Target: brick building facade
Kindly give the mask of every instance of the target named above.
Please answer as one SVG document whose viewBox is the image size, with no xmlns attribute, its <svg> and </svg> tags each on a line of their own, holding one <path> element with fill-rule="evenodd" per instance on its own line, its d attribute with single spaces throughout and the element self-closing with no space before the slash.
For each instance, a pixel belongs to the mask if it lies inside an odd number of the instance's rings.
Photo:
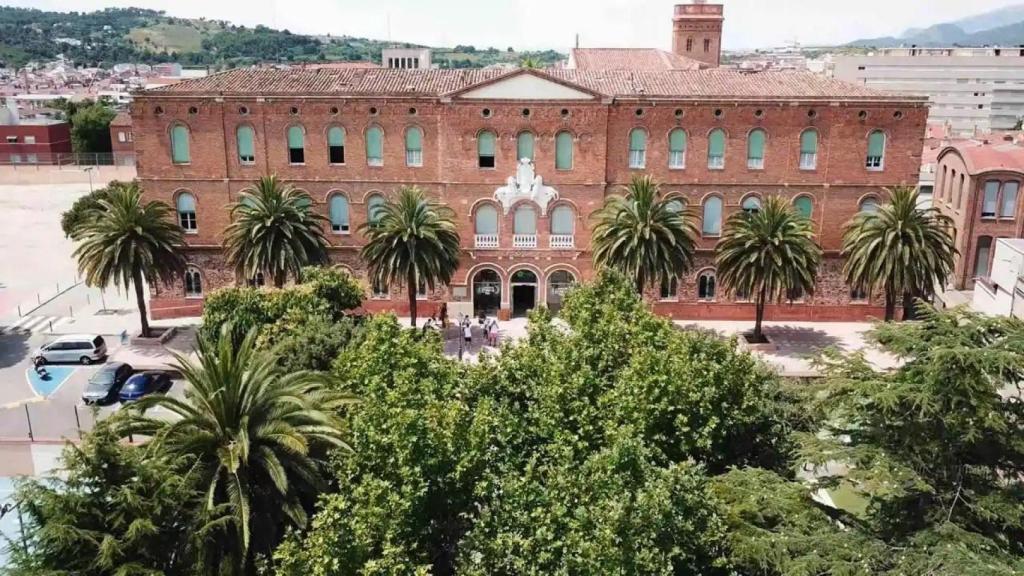
<svg viewBox="0 0 1024 576">
<path fill-rule="evenodd" d="M 451 287 L 425 295 L 427 312 L 441 302 L 464 302 L 508 316 L 540 303 L 557 306 L 564 285 L 592 277 L 590 242 L 591 214 L 636 174 L 650 174 L 662 184 L 662 190 L 693 210 L 702 231 L 695 268 L 682 272 L 676 286 L 654 287 L 649 295 L 658 311 L 677 318 L 752 319 L 754 305 L 729 301 L 714 285 L 713 251 L 723 223 L 734 211 L 754 208 L 761 197 L 780 194 L 811 215 L 826 255 L 815 294 L 800 301 L 769 306 L 769 319 L 846 320 L 881 314 L 881 302 L 852 295 L 841 279 L 841 226 L 860 210 L 882 201 L 882 187 L 917 183 L 927 111 L 924 99 L 886 94 L 799 72 L 744 73 L 720 69 L 639 71 L 577 68 L 534 70 L 235 70 L 136 94 L 132 112 L 139 177 L 148 197 L 175 205 L 188 234 L 190 269 L 186 283 L 152 287 L 154 317 L 197 313 L 203 292 L 239 281 L 223 263 L 220 246 L 232 201 L 259 176 L 273 174 L 312 195 L 317 209 L 330 219 L 331 260 L 361 275 L 359 226 L 368 218 L 373 206 L 401 186 L 415 184 L 455 210 L 465 251 Z M 373 291 L 366 308 L 404 310 L 404 287 Z"/>
<path fill-rule="evenodd" d="M 995 246 L 994 240 L 998 238 L 1024 238 L 1024 208 L 1019 200 L 1024 177 L 1024 147 L 1012 142 L 1000 141 L 967 140 L 955 142 L 941 151 L 938 158 L 933 203 L 943 213 L 953 219 L 955 248 L 959 251 L 950 284 L 956 290 L 973 290 L 976 279 L 986 281 L 990 276 L 993 266 Z"/>
<path fill-rule="evenodd" d="M 15 124 L 0 124 L 0 164 L 56 164 L 63 155 L 69 155 L 72 151 L 70 125 L 66 122 L 51 120 L 23 119 Z"/>
</svg>

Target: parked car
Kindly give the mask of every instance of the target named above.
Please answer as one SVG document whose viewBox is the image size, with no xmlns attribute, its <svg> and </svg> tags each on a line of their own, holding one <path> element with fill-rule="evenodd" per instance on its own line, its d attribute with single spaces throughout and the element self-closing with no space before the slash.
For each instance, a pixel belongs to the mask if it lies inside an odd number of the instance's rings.
<svg viewBox="0 0 1024 576">
<path fill-rule="evenodd" d="M 103 366 L 90 378 L 86 386 L 82 397 L 86 404 L 103 403 L 116 399 L 121 388 L 133 373 L 133 368 L 128 364 L 120 362 L 113 362 Z"/>
<path fill-rule="evenodd" d="M 107 346 L 102 336 L 96 335 L 66 335 L 40 347 L 33 355 L 33 358 L 39 357 L 44 363 L 67 362 L 78 362 L 85 365 L 104 360 L 107 355 Z"/>
<path fill-rule="evenodd" d="M 119 398 L 122 403 L 138 400 L 144 396 L 155 393 L 165 393 L 170 390 L 172 384 L 170 376 L 167 373 L 158 371 L 147 371 L 130 376 L 121 388 L 119 394 Z"/>
</svg>

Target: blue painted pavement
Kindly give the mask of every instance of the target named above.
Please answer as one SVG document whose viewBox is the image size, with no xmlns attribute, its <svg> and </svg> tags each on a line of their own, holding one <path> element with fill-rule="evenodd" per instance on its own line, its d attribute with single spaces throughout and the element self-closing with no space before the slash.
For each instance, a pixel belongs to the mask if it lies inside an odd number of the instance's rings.
<svg viewBox="0 0 1024 576">
<path fill-rule="evenodd" d="M 43 378 L 32 368 L 26 369 L 26 377 L 30 385 L 36 394 L 45 398 L 55 393 L 72 374 L 78 368 L 70 366 L 61 366 L 47 365 L 45 368 L 48 378 Z"/>
</svg>

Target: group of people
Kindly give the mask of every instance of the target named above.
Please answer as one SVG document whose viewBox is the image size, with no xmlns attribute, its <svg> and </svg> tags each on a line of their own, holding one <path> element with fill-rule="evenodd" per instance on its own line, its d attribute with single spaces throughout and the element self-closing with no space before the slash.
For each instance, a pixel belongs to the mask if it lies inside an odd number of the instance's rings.
<svg viewBox="0 0 1024 576">
<path fill-rule="evenodd" d="M 478 324 L 482 327 L 486 345 L 493 347 L 498 347 L 500 330 L 497 319 L 481 314 L 478 318 Z M 456 324 L 466 345 L 470 345 L 473 339 L 472 328 L 472 316 L 459 313 Z M 445 330 L 448 326 L 448 320 L 445 307 L 443 307 L 440 318 L 432 314 L 423 325 L 423 331 L 436 330 Z"/>
</svg>

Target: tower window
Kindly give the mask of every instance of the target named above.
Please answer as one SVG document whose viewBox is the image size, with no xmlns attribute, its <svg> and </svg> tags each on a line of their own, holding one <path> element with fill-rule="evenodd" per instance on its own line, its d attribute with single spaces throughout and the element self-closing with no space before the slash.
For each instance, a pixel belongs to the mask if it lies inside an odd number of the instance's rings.
<svg viewBox="0 0 1024 576">
<path fill-rule="evenodd" d="M 692 52 L 693 46 L 693 39 L 691 38 L 687 38 L 686 43 L 686 51 L 688 52 Z"/>
<path fill-rule="evenodd" d="M 711 43 L 710 39 L 705 39 L 704 42 L 704 51 L 705 53 L 710 52 Z"/>
</svg>

